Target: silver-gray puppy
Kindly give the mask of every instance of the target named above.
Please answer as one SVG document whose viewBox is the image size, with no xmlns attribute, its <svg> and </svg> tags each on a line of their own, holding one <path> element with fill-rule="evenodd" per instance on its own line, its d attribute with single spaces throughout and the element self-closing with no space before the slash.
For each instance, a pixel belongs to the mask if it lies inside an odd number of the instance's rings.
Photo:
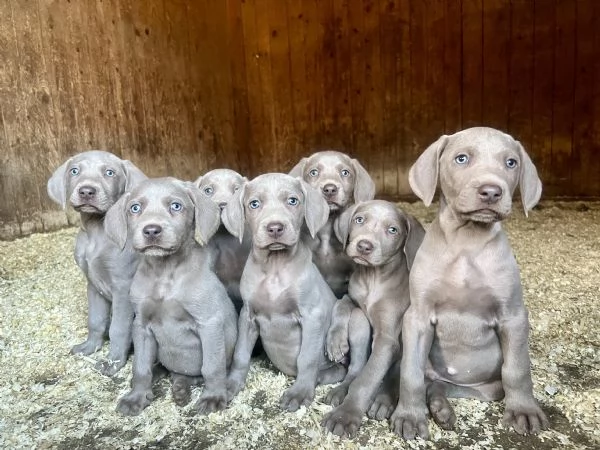
<svg viewBox="0 0 600 450">
<path fill-rule="evenodd" d="M 356 204 L 341 215 L 335 225 L 336 234 L 345 247 L 346 253 L 357 265 L 350 279 L 349 294 L 336 303 L 332 325 L 327 338 L 328 354 L 338 359 L 349 351 L 342 346 L 349 342 L 350 364 L 347 376 L 342 383 L 328 394 L 327 401 L 336 407 L 325 416 L 322 423 L 332 433 L 345 437 L 353 437 L 360 426 L 363 415 L 374 402 L 375 397 L 385 377 L 397 380 L 392 368 L 400 357 L 400 335 L 403 315 L 409 305 L 409 270 L 425 233 L 421 224 L 413 217 L 400 211 L 395 204 L 381 200 L 373 200 Z M 378 414 L 389 417 L 396 400 L 386 382 L 376 402 L 374 416 L 378 418 Z"/>
<path fill-rule="evenodd" d="M 394 431 L 405 438 L 428 437 L 427 409 L 442 428 L 451 429 L 457 418 L 447 397 L 466 397 L 489 401 L 506 398 L 504 422 L 521 434 L 534 433 L 548 426 L 548 420 L 534 398 L 528 349 L 528 315 L 523 299 L 519 270 L 507 238 L 499 223 L 511 212 L 513 194 L 518 184 L 526 213 L 539 201 L 542 187 L 535 167 L 520 143 L 507 134 L 491 128 L 475 127 L 447 136 L 443 136 L 425 150 L 410 170 L 409 179 L 412 190 L 429 206 L 439 183 L 441 191 L 438 216 L 431 225 L 417 254 L 410 275 L 410 292 L 411 304 L 404 317 L 402 334 L 403 348 L 399 402 L 390 420 Z"/>
<path fill-rule="evenodd" d="M 310 156 L 301 160 L 290 172 L 291 176 L 303 178 L 309 185 L 318 190 L 326 201 L 329 208 L 328 220 L 324 226 L 319 229 L 314 237 L 304 231 L 303 239 L 313 252 L 313 260 L 336 296 L 340 298 L 348 292 L 348 282 L 354 266 L 351 260 L 344 251 L 342 245 L 336 238 L 334 232 L 334 222 L 338 216 L 354 203 L 373 199 L 375 194 L 375 184 L 368 173 L 358 161 L 341 152 L 328 150 L 314 153 Z"/>
<path fill-rule="evenodd" d="M 201 375 L 204 380 L 204 390 L 195 407 L 202 414 L 226 408 L 227 403 L 226 372 L 231 361 L 237 335 L 235 310 L 222 283 L 210 269 L 210 253 L 196 241 L 207 242 L 219 227 L 219 207 L 202 195 L 195 185 L 171 178 L 146 180 L 131 192 L 124 195 L 107 214 L 105 224 L 108 235 L 123 249 L 129 240 L 135 250 L 141 254 L 141 260 L 131 286 L 131 296 L 135 311 L 133 340 L 135 353 L 131 391 L 119 400 L 117 410 L 126 415 L 138 415 L 152 400 L 152 367 L 157 360 L 173 374 L 173 398 L 178 405 L 186 404 L 190 399 L 190 387 Z"/>
<path fill-rule="evenodd" d="M 249 233 L 241 242 L 221 225 L 208 244 L 214 259 L 213 270 L 225 286 L 232 301 L 238 312 L 242 309 L 242 301 L 239 286 L 244 267 L 250 251 L 251 239 Z M 216 169 L 206 173 L 198 178 L 194 183 L 204 195 L 220 207 L 221 215 L 233 196 L 248 180 L 237 172 L 229 169 Z"/>
<path fill-rule="evenodd" d="M 114 205 L 124 192 L 129 190 L 147 177 L 129 161 L 121 159 L 111 153 L 103 151 L 87 151 L 71 157 L 54 172 L 47 184 L 48 196 L 65 209 L 68 204 L 81 214 L 81 227 L 75 242 L 75 260 L 87 278 L 88 320 L 88 338 L 82 343 L 71 348 L 73 354 L 90 355 L 102 347 L 104 336 L 108 329 L 110 348 L 107 360 L 99 361 L 96 367 L 105 375 L 112 376 L 125 365 L 131 345 L 131 328 L 133 313 L 129 298 L 129 287 L 138 263 L 138 255 L 128 246 L 122 251 L 106 236 L 103 226 L 104 217 L 109 208 Z"/>
<path fill-rule="evenodd" d="M 284 392 L 279 405 L 284 409 L 293 411 L 312 402 L 316 385 L 340 381 L 347 371 L 344 366 L 327 360 L 324 355 L 326 334 L 336 298 L 313 262 L 310 250 L 300 239 L 301 228 L 305 222 L 312 236 L 327 221 L 328 211 L 327 204 L 320 194 L 301 180 L 284 174 L 266 174 L 253 179 L 238 191 L 225 210 L 224 224 L 231 233 L 241 238 L 247 222 L 252 235 L 252 248 L 241 279 L 240 289 L 244 301 L 239 320 L 239 335 L 228 383 L 228 394 L 232 397 L 243 388 L 249 368 L 251 351 L 259 335 L 266 353 L 275 366 L 285 374 L 296 377 L 294 384 Z"/>
</svg>

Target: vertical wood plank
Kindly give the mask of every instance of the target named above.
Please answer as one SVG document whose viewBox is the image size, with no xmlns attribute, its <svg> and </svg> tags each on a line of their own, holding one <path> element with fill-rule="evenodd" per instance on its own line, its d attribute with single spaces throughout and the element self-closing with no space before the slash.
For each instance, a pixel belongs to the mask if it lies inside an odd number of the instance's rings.
<svg viewBox="0 0 600 450">
<path fill-rule="evenodd" d="M 395 63 L 396 67 L 396 83 L 397 101 L 399 110 L 396 134 L 399 148 L 395 164 L 398 169 L 398 188 L 397 193 L 407 194 L 412 192 L 408 183 L 408 171 L 419 151 L 412 142 L 413 130 L 413 115 L 414 105 L 412 100 L 411 79 L 411 42 L 410 38 L 412 25 L 412 21 L 410 13 L 412 0 L 400 0 L 398 6 L 398 23 L 397 32 L 400 41 Z"/>
<path fill-rule="evenodd" d="M 462 70 L 463 74 L 462 79 L 462 122 L 463 128 L 481 125 L 483 117 L 482 90 L 483 92 L 483 26 L 482 19 L 483 5 L 482 0 L 462 0 Z"/>
<path fill-rule="evenodd" d="M 444 75 L 441 84 L 445 86 L 444 103 L 445 119 L 444 130 L 446 134 L 451 134 L 458 131 L 462 128 L 461 103 L 462 73 L 461 58 L 462 60 L 462 33 L 461 16 L 462 0 L 449 0 L 445 2 L 445 22 L 444 53 L 443 57 L 444 61 Z"/>
</svg>

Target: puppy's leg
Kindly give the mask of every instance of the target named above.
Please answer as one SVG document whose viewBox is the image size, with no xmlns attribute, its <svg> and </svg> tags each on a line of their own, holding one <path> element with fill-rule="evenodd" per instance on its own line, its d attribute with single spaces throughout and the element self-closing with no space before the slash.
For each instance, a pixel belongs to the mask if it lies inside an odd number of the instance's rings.
<svg viewBox="0 0 600 450">
<path fill-rule="evenodd" d="M 230 401 L 244 387 L 247 375 L 249 369 L 252 350 L 259 336 L 259 329 L 255 322 L 250 316 L 249 310 L 246 304 L 243 305 L 238 321 L 238 337 L 236 342 L 232 365 L 227 380 L 227 400 Z"/>
<path fill-rule="evenodd" d="M 397 361 L 387 373 L 382 385 L 367 413 L 368 417 L 377 420 L 384 420 L 389 418 L 393 412 L 398 402 L 398 392 L 400 376 L 400 361 Z"/>
<path fill-rule="evenodd" d="M 294 384 L 286 390 L 280 399 L 280 408 L 294 412 L 302 406 L 308 406 L 312 402 L 317 381 L 318 369 L 322 360 L 328 322 L 330 318 L 318 310 L 313 309 L 302 313 L 301 330 L 301 343 L 299 352 L 297 358 L 297 375 Z"/>
<path fill-rule="evenodd" d="M 344 297 L 336 302 L 333 309 L 331 324 L 328 331 L 326 345 L 327 355 L 331 361 L 337 362 L 341 362 L 343 358 L 347 355 L 350 348 L 349 341 L 349 324 L 352 312 L 356 307 L 348 295 L 344 295 Z"/>
<path fill-rule="evenodd" d="M 152 388 L 153 372 L 153 368 L 156 358 L 158 345 L 150 329 L 142 327 L 137 318 L 134 323 L 133 334 L 134 337 L 135 355 L 133 359 L 133 374 L 132 387 L 131 391 L 120 399 L 117 406 L 117 410 L 125 415 L 139 415 L 143 409 L 149 405 L 153 398 Z"/>
<path fill-rule="evenodd" d="M 89 281 L 87 287 L 88 313 L 88 337 L 83 343 L 73 346 L 71 350 L 71 354 L 76 354 L 89 355 L 99 350 L 102 346 L 105 332 L 107 328 L 110 315 L 110 304 L 96 289 Z"/>
<path fill-rule="evenodd" d="M 116 373 L 126 364 L 132 341 L 131 332 L 132 324 L 134 316 L 133 308 L 129 298 L 129 286 L 127 289 L 116 293 L 113 297 L 111 321 L 109 331 L 110 347 L 107 359 L 99 362 L 96 366 L 104 376 L 112 376 Z"/>
<path fill-rule="evenodd" d="M 368 359 L 369 352 L 371 341 L 371 328 L 368 319 L 360 308 L 353 307 L 350 317 L 349 331 L 350 349 L 350 364 L 348 368 L 348 372 L 342 383 L 338 386 L 330 390 L 326 397 L 326 402 L 334 406 L 340 405 L 346 396 L 350 385 L 365 365 Z"/>
<path fill-rule="evenodd" d="M 200 326 L 200 336 L 203 358 L 201 371 L 204 379 L 204 389 L 194 408 L 201 414 L 208 414 L 212 412 L 225 409 L 227 405 L 227 361 L 225 345 L 225 338 L 224 325 L 222 320 L 211 319 Z"/>
</svg>

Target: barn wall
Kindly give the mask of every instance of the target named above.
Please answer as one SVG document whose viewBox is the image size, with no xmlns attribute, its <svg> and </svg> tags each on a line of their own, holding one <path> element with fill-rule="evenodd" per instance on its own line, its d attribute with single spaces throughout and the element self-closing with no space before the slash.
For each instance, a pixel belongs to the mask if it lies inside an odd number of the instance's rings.
<svg viewBox="0 0 600 450">
<path fill-rule="evenodd" d="M 420 152 L 440 135 L 475 125 L 489 125 L 509 131 L 524 143 L 540 170 L 547 196 L 600 196 L 600 5 L 596 0 L 305 0 L 89 0 L 5 0 L 0 3 L 0 225 L 0 235 L 10 237 L 53 228 L 67 221 L 46 196 L 45 183 L 54 168 L 76 151 L 102 147 L 133 161 L 151 176 L 170 174 L 189 180 L 209 169 L 227 166 L 251 176 L 268 171 L 287 171 L 303 155 L 328 146 L 346 151 L 361 159 L 375 178 L 379 194 L 394 198 L 410 194 L 405 174 Z"/>
</svg>

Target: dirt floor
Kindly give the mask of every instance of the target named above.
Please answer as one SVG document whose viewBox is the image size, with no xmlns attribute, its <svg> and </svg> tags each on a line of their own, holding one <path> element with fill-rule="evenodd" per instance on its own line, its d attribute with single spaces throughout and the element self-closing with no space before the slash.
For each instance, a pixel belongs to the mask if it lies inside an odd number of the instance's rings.
<svg viewBox="0 0 600 450">
<path fill-rule="evenodd" d="M 156 399 L 139 417 L 121 417 L 115 410 L 116 400 L 128 390 L 131 373 L 131 362 L 113 379 L 102 376 L 93 369 L 94 361 L 107 353 L 107 347 L 92 357 L 69 356 L 69 347 L 83 340 L 86 334 L 86 306 L 84 278 L 74 263 L 72 253 L 76 231 L 72 228 L 48 234 L 39 234 L 12 242 L 0 242 L 0 448 L 183 448 L 294 449 L 317 448 L 379 448 L 500 449 L 600 448 L 600 204 L 545 202 L 531 213 L 528 220 L 518 211 L 505 224 L 521 269 L 526 304 L 530 310 L 532 367 L 535 393 L 551 421 L 552 429 L 537 436 L 522 437 L 501 426 L 503 402 L 487 403 L 471 400 L 453 400 L 458 418 L 456 429 L 449 433 L 430 423 L 431 440 L 406 443 L 390 432 L 388 423 L 365 419 L 355 440 L 342 440 L 327 433 L 320 427 L 320 419 L 331 407 L 321 402 L 329 387 L 319 387 L 314 404 L 295 413 L 284 413 L 278 409 L 278 399 L 291 380 L 279 373 L 266 360 L 254 359 L 246 388 L 225 411 L 202 417 L 194 415 L 191 406 L 182 409 L 175 406 L 170 397 L 170 382 L 164 378 L 155 387 Z M 434 207 L 427 210 L 419 203 L 401 205 L 428 224 L 436 213 Z"/>
</svg>

